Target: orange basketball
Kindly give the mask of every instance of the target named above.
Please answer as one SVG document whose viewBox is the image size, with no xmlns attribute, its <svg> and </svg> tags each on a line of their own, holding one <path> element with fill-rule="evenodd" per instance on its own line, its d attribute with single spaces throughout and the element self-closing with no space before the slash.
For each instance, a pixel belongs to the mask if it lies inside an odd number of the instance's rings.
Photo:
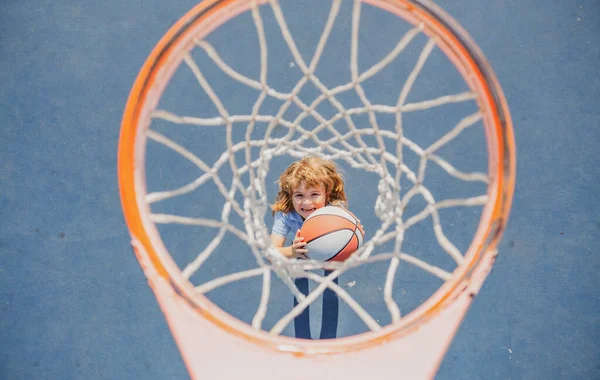
<svg viewBox="0 0 600 380">
<path fill-rule="evenodd" d="M 340 207 L 332 206 L 327 206 L 314 211 L 305 221 L 298 235 L 304 237 L 309 258 L 322 261 L 344 261 L 349 258 L 352 254 L 362 246 L 364 238 L 364 231 L 362 226 L 356 217 L 349 211 Z"/>
</svg>

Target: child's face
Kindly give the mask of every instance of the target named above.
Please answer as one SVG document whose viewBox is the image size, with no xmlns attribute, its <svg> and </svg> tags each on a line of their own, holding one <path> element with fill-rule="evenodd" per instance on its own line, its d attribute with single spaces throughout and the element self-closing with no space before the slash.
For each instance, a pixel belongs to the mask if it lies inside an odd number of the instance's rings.
<svg viewBox="0 0 600 380">
<path fill-rule="evenodd" d="M 295 211 L 304 219 L 305 219 L 315 210 L 325 206 L 326 198 L 326 192 L 323 185 L 307 188 L 305 183 L 301 182 L 299 186 L 293 191 L 292 200 Z"/>
</svg>

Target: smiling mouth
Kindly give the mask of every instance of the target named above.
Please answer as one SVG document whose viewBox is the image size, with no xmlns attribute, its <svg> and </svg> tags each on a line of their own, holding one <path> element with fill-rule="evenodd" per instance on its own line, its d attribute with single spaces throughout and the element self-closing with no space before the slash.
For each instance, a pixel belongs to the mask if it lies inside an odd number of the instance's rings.
<svg viewBox="0 0 600 380">
<path fill-rule="evenodd" d="M 302 211 L 308 213 L 312 212 L 316 210 L 316 208 L 312 208 L 308 209 L 302 208 Z"/>
</svg>

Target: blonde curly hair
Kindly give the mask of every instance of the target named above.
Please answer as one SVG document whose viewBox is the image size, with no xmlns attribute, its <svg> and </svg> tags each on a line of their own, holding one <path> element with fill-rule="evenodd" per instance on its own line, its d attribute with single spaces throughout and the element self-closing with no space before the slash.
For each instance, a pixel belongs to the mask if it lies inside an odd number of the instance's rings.
<svg viewBox="0 0 600 380">
<path fill-rule="evenodd" d="M 277 182 L 279 185 L 279 191 L 276 198 L 275 203 L 271 205 L 273 216 L 276 212 L 291 213 L 294 209 L 292 199 L 292 195 L 295 190 L 303 181 L 306 187 L 317 187 L 321 185 L 325 188 L 326 196 L 326 204 L 347 207 L 347 200 L 344 188 L 344 182 L 341 174 L 337 172 L 336 164 L 332 161 L 313 156 L 307 156 L 289 166 L 281 175 Z"/>
</svg>

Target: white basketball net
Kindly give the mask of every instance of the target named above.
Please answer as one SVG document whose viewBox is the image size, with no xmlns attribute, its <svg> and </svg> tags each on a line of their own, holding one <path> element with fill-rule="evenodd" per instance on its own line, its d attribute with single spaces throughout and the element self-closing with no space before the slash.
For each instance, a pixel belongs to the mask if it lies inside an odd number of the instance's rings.
<svg viewBox="0 0 600 380">
<path fill-rule="evenodd" d="M 417 223 L 431 217 L 437 242 L 459 266 L 463 261 L 463 255 L 445 235 L 441 225 L 438 211 L 443 208 L 485 205 L 487 195 L 475 195 L 468 198 L 437 201 L 423 184 L 427 166 L 431 163 L 438 165 L 450 175 L 462 181 L 489 182 L 486 173 L 464 173 L 435 153 L 482 118 L 479 111 L 467 116 L 429 147 L 420 147 L 403 133 L 402 114 L 448 104 L 475 100 L 475 93 L 464 92 L 415 103 L 406 103 L 409 92 L 435 45 L 431 38 L 425 45 L 393 104 L 372 104 L 366 96 L 361 83 L 378 73 L 395 60 L 422 30 L 417 26 L 404 34 L 385 58 L 362 73 L 358 69 L 358 34 L 361 15 L 361 1 L 354 1 L 351 36 L 351 82 L 329 89 L 314 74 L 342 2 L 334 0 L 325 26 L 311 60 L 307 63 L 299 52 L 277 1 L 269 2 L 278 25 L 297 66 L 304 74 L 290 93 L 279 92 L 267 83 L 267 46 L 261 13 L 256 3 L 250 8 L 259 39 L 261 68 L 259 79 L 249 78 L 237 72 L 221 58 L 216 49 L 205 40 L 195 39 L 196 48 L 202 49 L 223 72 L 240 83 L 256 90 L 258 97 L 248 114 L 231 115 L 190 53 L 183 60 L 220 113 L 203 118 L 180 115 L 158 108 L 152 114 L 152 118 L 178 124 L 210 128 L 219 127 L 227 130 L 227 148 L 216 162 L 208 163 L 164 135 L 150 129 L 146 133 L 148 138 L 176 152 L 197 166 L 204 174 L 180 188 L 150 193 L 146 197 L 147 204 L 151 204 L 195 191 L 211 181 L 217 186 L 223 198 L 223 208 L 220 220 L 187 217 L 167 214 L 151 214 L 151 220 L 156 224 L 171 223 L 195 225 L 218 230 L 217 234 L 183 270 L 183 276 L 189 279 L 210 256 L 229 233 L 247 243 L 256 260 L 257 268 L 217 278 L 197 286 L 196 291 L 203 294 L 221 286 L 251 277 L 262 276 L 262 298 L 252 321 L 254 329 L 260 329 L 268 307 L 272 272 L 276 273 L 300 302 L 270 329 L 269 334 L 278 334 L 298 315 L 328 288 L 349 305 L 372 331 L 381 329 L 380 324 L 340 286 L 332 281 L 348 269 L 373 261 L 389 261 L 383 296 L 393 323 L 401 319 L 401 310 L 392 296 L 393 283 L 400 262 L 408 263 L 445 281 L 451 278 L 451 273 L 402 251 L 405 232 Z M 308 154 L 343 161 L 355 168 L 375 173 L 380 176 L 375 212 L 381 223 L 380 227 L 369 235 L 360 251 L 344 263 L 327 263 L 283 258 L 271 244 L 265 218 L 270 212 L 265 186 L 265 180 L 271 159 L 284 155 L 300 158 Z M 410 201 L 419 194 L 428 204 L 422 211 L 405 220 L 403 211 Z M 355 91 L 362 103 L 362 107 L 346 109 L 335 96 L 348 91 Z M 284 103 L 275 115 L 261 115 L 261 106 L 267 97 L 279 99 Z M 299 292 L 292 280 L 299 277 L 305 277 L 317 283 L 317 287 L 306 296 Z M 310 81 L 322 94 L 307 104 L 298 95 L 302 88 Z M 407 148 L 420 157 L 419 170 L 413 171 L 403 163 L 403 152 Z M 396 117 L 395 130 L 383 130 L 378 124 L 376 114 L 392 114 Z M 228 189 L 219 177 L 219 170 L 228 164 L 234 174 L 232 185 Z M 315 110 L 323 102 L 328 102 L 339 112 L 328 120 Z M 255 141 L 250 138 L 256 124 L 268 124 L 264 138 Z M 246 127 L 246 141 L 232 141 L 232 129 Z M 285 120 L 285 113 L 293 103 L 303 111 L 293 120 Z M 373 254 L 375 248 L 389 241 L 395 242 L 393 252 Z M 356 126 L 351 116 L 368 114 L 369 125 Z M 401 196 L 401 179 L 403 175 L 410 181 L 411 189 Z M 316 128 L 304 129 L 302 121 L 310 117 L 319 122 Z M 237 216 L 244 221 L 245 231 L 235 227 L 229 221 Z M 364 135 L 374 136 L 379 144 L 370 147 L 362 140 Z M 329 276 L 323 277 L 313 272 L 320 268 L 334 269 Z M 285 137 L 270 137 L 276 128 L 287 128 Z M 336 130 L 336 123 L 344 123 L 349 132 L 343 134 Z M 245 162 L 236 163 L 235 152 L 245 152 Z M 319 137 L 323 130 L 335 136 L 324 141 Z M 259 157 L 252 157 L 251 148 L 260 149 Z M 234 198 L 238 192 L 243 195 L 243 205 Z M 395 146 L 393 152 L 387 149 L 384 141 Z M 248 174 L 249 183 L 242 183 L 243 174 Z M 306 148 L 306 141 L 317 145 Z"/>
</svg>

